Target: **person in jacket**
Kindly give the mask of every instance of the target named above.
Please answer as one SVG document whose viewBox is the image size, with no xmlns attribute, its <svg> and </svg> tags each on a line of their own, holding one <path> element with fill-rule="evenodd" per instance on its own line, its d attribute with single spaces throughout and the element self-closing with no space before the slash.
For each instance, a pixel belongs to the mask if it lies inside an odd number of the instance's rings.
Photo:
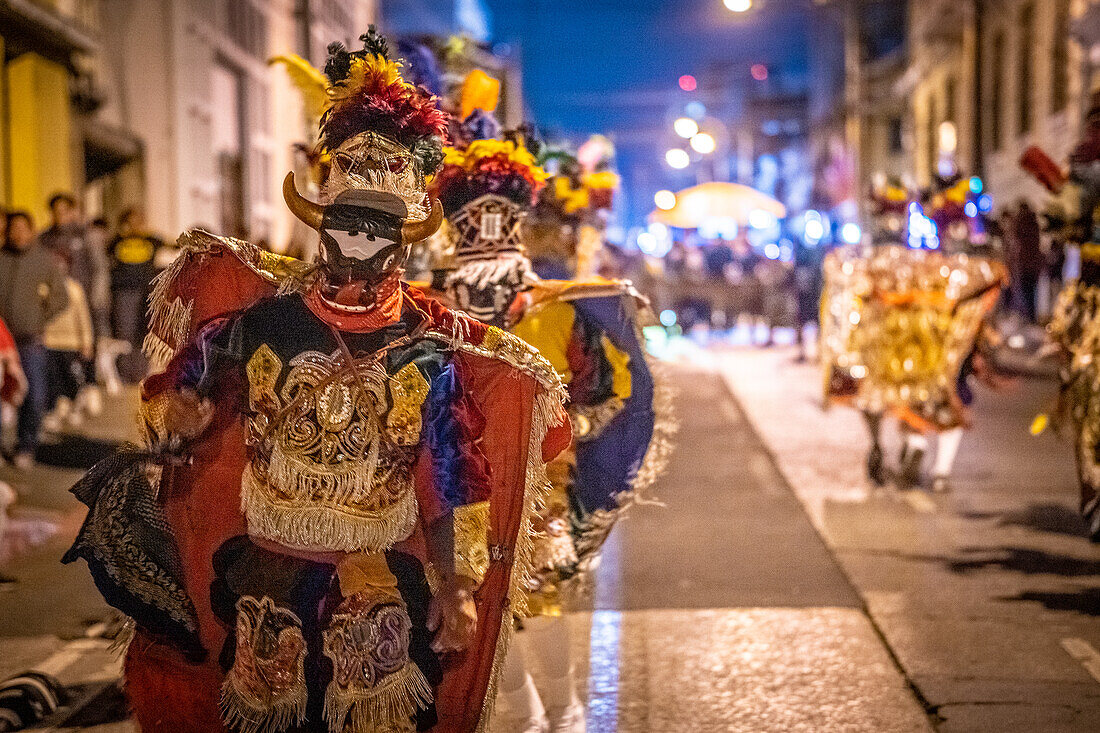
<svg viewBox="0 0 1100 733">
<path fill-rule="evenodd" d="M 115 337 L 128 343 L 135 348 L 140 348 L 145 334 L 145 310 L 151 282 L 156 275 L 155 254 L 163 244 L 160 239 L 148 232 L 143 211 L 139 208 L 131 208 L 123 213 L 119 220 L 118 233 L 109 246 L 111 270 L 112 322 Z"/>
<path fill-rule="evenodd" d="M 33 220 L 27 212 L 16 211 L 8 214 L 5 241 L 0 254 L 0 315 L 12 333 L 20 356 L 21 365 L 27 381 L 27 395 L 19 409 L 15 461 L 17 468 L 26 469 L 32 466 L 39 439 L 40 423 L 46 411 L 48 398 L 47 359 L 43 338 L 47 323 L 68 306 L 68 297 L 61 268 L 52 253 L 40 245 L 35 235 Z"/>
</svg>

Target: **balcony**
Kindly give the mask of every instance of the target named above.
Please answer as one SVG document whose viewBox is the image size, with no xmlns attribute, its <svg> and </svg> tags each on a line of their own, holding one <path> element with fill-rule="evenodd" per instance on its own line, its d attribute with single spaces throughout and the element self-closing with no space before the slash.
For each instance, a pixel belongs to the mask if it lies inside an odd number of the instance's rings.
<svg viewBox="0 0 1100 733">
<path fill-rule="evenodd" d="M 45 56 L 66 61 L 74 53 L 93 53 L 97 48 L 97 40 L 100 30 L 101 0 L 0 0 L 0 24 L 9 56 L 24 52 L 33 51 Z"/>
</svg>

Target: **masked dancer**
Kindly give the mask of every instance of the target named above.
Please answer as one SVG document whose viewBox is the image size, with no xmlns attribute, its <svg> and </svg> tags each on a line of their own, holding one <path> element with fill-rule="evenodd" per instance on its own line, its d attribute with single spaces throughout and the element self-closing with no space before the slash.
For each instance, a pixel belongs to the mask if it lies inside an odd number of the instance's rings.
<svg viewBox="0 0 1100 733">
<path fill-rule="evenodd" d="M 584 708 L 577 696 L 569 652 L 568 627 L 562 615 L 562 590 L 588 579 L 602 545 L 617 518 L 657 476 L 667 457 L 669 420 L 661 390 L 657 389 L 642 345 L 640 326 L 648 309 L 627 283 L 597 278 L 581 281 L 544 281 L 534 274 L 524 246 L 524 220 L 547 177 L 519 134 L 507 139 L 472 139 L 465 147 L 447 149 L 443 168 L 433 183 L 447 215 L 454 244 L 453 267 L 442 279 L 447 301 L 483 322 L 505 328 L 535 346 L 563 378 L 570 396 L 568 408 L 576 439 L 574 449 L 551 464 L 552 493 L 539 518 L 543 536 L 537 543 L 528 619 L 522 620 L 523 632 L 507 662 L 501 692 L 510 715 L 501 731 L 584 731 Z M 541 666 L 537 689 L 527 669 L 528 662 Z"/>
<path fill-rule="evenodd" d="M 545 464 L 571 440 L 559 378 L 548 363 L 517 337 L 447 309 L 399 282 L 409 245 L 433 234 L 444 215 L 439 201 L 427 194 L 425 180 L 441 164 L 445 120 L 431 95 L 405 82 L 384 40 L 371 29 L 358 52 L 331 45 L 320 140 L 330 161 L 318 203 L 301 196 L 289 174 L 283 192 L 289 209 L 320 236 L 320 260 L 316 267 L 271 255 L 247 243 L 192 230 L 180 239 L 184 253 L 155 287 L 149 350 L 169 356 L 167 368 L 142 385 L 145 448 L 122 452 L 92 470 L 73 490 L 91 509 L 68 558 L 85 557 L 104 598 L 133 619 L 136 630 L 125 657 L 126 690 L 142 731 L 340 732 L 485 731 L 515 612 L 521 611 L 530 559 L 533 511 L 547 489 Z"/>
</svg>

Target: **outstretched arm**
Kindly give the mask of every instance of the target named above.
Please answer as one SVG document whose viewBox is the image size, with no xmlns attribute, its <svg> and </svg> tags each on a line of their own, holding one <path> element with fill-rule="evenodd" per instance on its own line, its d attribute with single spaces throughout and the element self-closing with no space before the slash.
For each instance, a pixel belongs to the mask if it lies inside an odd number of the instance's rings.
<svg viewBox="0 0 1100 733">
<path fill-rule="evenodd" d="M 148 377 L 142 384 L 142 404 L 140 416 L 147 442 L 152 449 L 170 455 L 181 455 L 191 443 L 200 437 L 208 428 L 214 413 L 214 407 L 210 397 L 217 373 L 224 365 L 227 352 L 226 345 L 232 331 L 233 319 L 219 319 L 209 323 L 171 359 L 163 372 Z"/>
</svg>

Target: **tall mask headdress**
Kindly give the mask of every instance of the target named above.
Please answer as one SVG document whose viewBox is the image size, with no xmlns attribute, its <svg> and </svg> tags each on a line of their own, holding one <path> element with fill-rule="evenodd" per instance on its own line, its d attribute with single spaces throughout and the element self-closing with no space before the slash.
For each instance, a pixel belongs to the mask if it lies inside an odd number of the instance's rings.
<svg viewBox="0 0 1100 733">
<path fill-rule="evenodd" d="M 446 148 L 443 168 L 433 182 L 433 189 L 442 203 L 454 241 L 454 255 L 457 268 L 447 279 L 449 289 L 461 289 L 459 300 L 469 295 L 469 300 L 458 304 L 483 320 L 499 317 L 501 308 L 506 307 L 509 297 L 529 276 L 530 270 L 523 242 L 522 223 L 548 177 L 521 140 L 473 140 L 464 148 Z"/>
<path fill-rule="evenodd" d="M 299 195 L 292 172 L 285 180 L 283 190 L 288 207 L 299 219 L 320 232 L 327 265 L 354 273 L 353 277 L 375 283 L 393 275 L 401 266 L 411 244 L 432 235 L 444 219 L 440 201 L 427 195 L 426 179 L 442 164 L 447 120 L 431 93 L 407 83 L 401 76 L 399 63 L 390 59 L 386 41 L 372 28 L 363 36 L 364 50 L 350 52 L 341 44 L 331 44 L 324 72 L 329 81 L 327 106 L 321 117 L 319 144 L 331 159 L 331 167 L 321 189 L 321 202 L 313 202 Z"/>
</svg>

